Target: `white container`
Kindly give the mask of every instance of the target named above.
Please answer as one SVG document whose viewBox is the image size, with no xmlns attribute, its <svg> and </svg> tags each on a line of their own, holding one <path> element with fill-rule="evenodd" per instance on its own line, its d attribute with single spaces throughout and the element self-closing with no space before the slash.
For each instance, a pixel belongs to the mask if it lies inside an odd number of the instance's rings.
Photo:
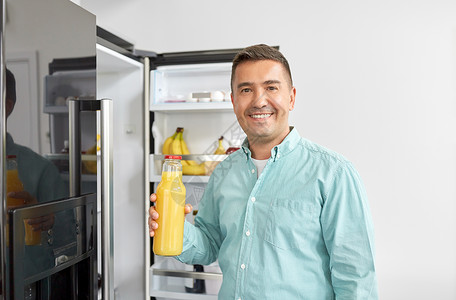
<svg viewBox="0 0 456 300">
<path fill-rule="evenodd" d="M 216 102 L 222 102 L 224 100 L 224 96 L 225 96 L 223 92 L 221 91 L 215 91 L 211 92 L 211 101 Z"/>
</svg>

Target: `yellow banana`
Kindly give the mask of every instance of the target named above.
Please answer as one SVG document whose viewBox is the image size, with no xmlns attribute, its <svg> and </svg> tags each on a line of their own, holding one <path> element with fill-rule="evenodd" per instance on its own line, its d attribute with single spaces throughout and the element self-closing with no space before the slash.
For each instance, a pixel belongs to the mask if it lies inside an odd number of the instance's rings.
<svg viewBox="0 0 456 300">
<path fill-rule="evenodd" d="M 224 148 L 222 143 L 223 141 L 223 136 L 221 136 L 218 141 L 218 148 L 215 150 L 214 154 L 220 155 L 221 154 L 225 154 L 226 152 L 225 148 Z"/>
<path fill-rule="evenodd" d="M 170 154 L 175 155 L 181 155 L 183 154 L 181 140 L 182 140 L 183 128 L 178 128 L 177 131 L 178 131 L 170 146 Z M 181 160 L 182 166 L 189 164 L 186 161 L 182 160 L 182 162 Z"/>
<path fill-rule="evenodd" d="M 182 134 L 179 139 L 180 139 L 182 151 L 183 156 L 184 155 L 189 155 L 190 153 L 188 149 L 187 145 L 184 139 L 183 138 L 183 132 Z M 191 160 L 186 160 L 182 162 L 186 162 L 189 165 L 198 165 L 195 161 Z"/>
<path fill-rule="evenodd" d="M 175 155 L 182 155 L 182 150 L 181 143 L 179 138 L 182 134 L 181 131 L 178 131 L 170 146 L 170 154 Z"/>
<path fill-rule="evenodd" d="M 176 136 L 178 132 L 179 127 L 173 135 L 167 138 L 164 142 L 162 149 L 162 154 L 171 154 L 170 150 L 170 146 L 172 142 Z"/>
<path fill-rule="evenodd" d="M 182 170 L 184 175 L 205 175 L 206 173 L 206 168 L 203 162 L 202 164 L 190 165 L 183 165 Z"/>
</svg>

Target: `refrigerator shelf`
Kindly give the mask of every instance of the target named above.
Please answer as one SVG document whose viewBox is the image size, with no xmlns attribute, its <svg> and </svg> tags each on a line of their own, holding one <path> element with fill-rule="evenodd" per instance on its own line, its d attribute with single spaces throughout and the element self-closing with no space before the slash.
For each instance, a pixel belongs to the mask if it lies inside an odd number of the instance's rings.
<svg viewBox="0 0 456 300">
<path fill-rule="evenodd" d="M 53 160 L 69 160 L 69 154 L 62 153 L 47 153 L 49 154 L 44 154 L 44 157 L 52 161 Z M 97 155 L 93 154 L 93 155 L 86 154 L 82 154 L 80 158 L 84 161 L 96 161 L 97 159 Z"/>
<path fill-rule="evenodd" d="M 151 154 L 150 159 L 151 165 L 149 178 L 150 182 L 160 182 L 161 178 L 161 168 L 165 155 L 161 154 Z M 193 160 L 198 163 L 205 162 L 213 162 L 217 163 L 223 161 L 228 155 L 202 154 L 192 154 L 190 155 L 181 155 L 183 160 Z M 210 176 L 208 175 L 183 175 L 182 180 L 185 183 L 208 183 Z"/>
<path fill-rule="evenodd" d="M 178 270 L 162 269 L 152 268 L 152 275 L 166 276 L 197 279 L 206 280 L 222 280 L 223 276 L 221 273 L 203 272 L 196 272 L 192 271 Z"/>
<path fill-rule="evenodd" d="M 97 182 L 97 175 L 95 174 L 81 174 L 81 178 L 82 182 Z M 69 181 L 69 173 L 61 173 L 62 180 Z"/>
<path fill-rule="evenodd" d="M 233 111 L 232 103 L 229 101 L 223 101 L 221 102 L 188 102 L 166 103 L 161 103 L 151 104 L 150 110 L 154 112 L 163 112 L 168 113 L 190 111 L 209 111 L 207 110 L 214 111 Z"/>
<path fill-rule="evenodd" d="M 150 289 L 150 297 L 162 297 L 168 299 L 172 299 L 195 300 L 218 300 L 218 295 L 205 294 L 201 294 L 195 293 L 194 294 L 185 292 L 185 286 L 169 285 L 165 285 L 162 290 Z"/>
<path fill-rule="evenodd" d="M 228 155 L 214 154 L 191 154 L 187 155 L 179 155 L 182 156 L 182 160 L 194 160 L 198 162 L 209 161 L 217 161 L 219 162 L 224 160 Z M 163 154 L 153 154 L 153 158 L 155 161 L 159 161 L 164 160 L 165 155 Z"/>
</svg>

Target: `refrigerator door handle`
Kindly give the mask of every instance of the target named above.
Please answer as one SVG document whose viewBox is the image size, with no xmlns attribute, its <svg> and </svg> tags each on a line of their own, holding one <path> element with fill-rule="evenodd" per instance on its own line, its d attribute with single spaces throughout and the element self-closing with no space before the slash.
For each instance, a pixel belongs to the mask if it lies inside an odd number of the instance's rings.
<svg viewBox="0 0 456 300">
<path fill-rule="evenodd" d="M 102 293 L 103 299 L 107 300 L 114 299 L 113 272 L 113 252 L 114 246 L 113 235 L 113 155 L 112 151 L 113 147 L 113 111 L 111 99 L 91 100 L 75 100 L 71 99 L 69 102 L 69 127 L 70 131 L 69 142 L 70 192 L 70 197 L 80 196 L 81 190 L 81 148 L 80 115 L 80 111 L 100 111 L 99 118 L 99 127 L 96 131 L 100 133 L 100 156 L 101 162 L 97 174 L 97 180 L 100 184 L 99 192 L 101 203 L 101 251 L 102 281 Z"/>
<path fill-rule="evenodd" d="M 100 134 L 101 168 L 101 220 L 102 266 L 102 277 L 103 281 L 102 290 L 102 299 L 109 300 L 114 298 L 114 284 L 113 251 L 114 247 L 113 216 L 113 117 L 112 99 L 101 99 L 100 122 Z"/>
<path fill-rule="evenodd" d="M 69 99 L 68 103 L 69 117 L 69 184 L 69 197 L 75 197 L 81 195 L 81 147 L 80 116 L 80 102 L 75 99 Z"/>
</svg>

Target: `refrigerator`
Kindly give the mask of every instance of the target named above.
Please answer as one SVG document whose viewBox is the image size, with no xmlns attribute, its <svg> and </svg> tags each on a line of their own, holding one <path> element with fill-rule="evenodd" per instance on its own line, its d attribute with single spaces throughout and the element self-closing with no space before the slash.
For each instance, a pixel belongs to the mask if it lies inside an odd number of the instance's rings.
<svg viewBox="0 0 456 300">
<path fill-rule="evenodd" d="M 38 3 L 17 0 L 3 2 L 2 34 L 1 83 L 4 93 L 2 109 L 2 137 L 6 140 L 8 132 L 17 144 L 22 145 L 48 164 L 62 185 L 58 190 L 54 184 L 43 185 L 44 191 L 63 191 L 54 197 L 17 207 L 7 207 L 7 150 L 1 149 L 2 203 L 1 223 L 2 291 L 2 299 L 172 299 L 216 299 L 222 276 L 216 262 L 210 266 L 190 266 L 179 263 L 174 259 L 155 256 L 152 252 L 153 241 L 148 234 L 147 218 L 150 205 L 148 198 L 160 180 L 163 141 L 179 127 L 184 127 L 184 138 L 192 155 L 182 157 L 200 162 L 221 162 L 227 155 L 213 155 L 222 135 L 224 148 L 238 147 L 245 136 L 235 118 L 229 97 L 231 61 L 239 49 L 232 49 L 171 53 L 160 53 L 135 49 L 135 45 L 95 25 L 97 18 L 70 1 L 44 0 Z M 40 245 L 25 245 L 25 220 L 50 215 L 55 219 L 50 229 L 41 232 Z M 187 189 L 187 200 L 196 210 L 210 175 L 185 175 L 183 179 Z M 16 76 L 17 99 L 13 112 L 7 116 L 6 67 Z M 48 260 L 46 266 L 31 272 L 29 259 Z M 18 173 L 33 173 L 34 168 L 29 166 Z M 194 215 L 190 214 L 186 218 L 192 223 Z"/>
</svg>

